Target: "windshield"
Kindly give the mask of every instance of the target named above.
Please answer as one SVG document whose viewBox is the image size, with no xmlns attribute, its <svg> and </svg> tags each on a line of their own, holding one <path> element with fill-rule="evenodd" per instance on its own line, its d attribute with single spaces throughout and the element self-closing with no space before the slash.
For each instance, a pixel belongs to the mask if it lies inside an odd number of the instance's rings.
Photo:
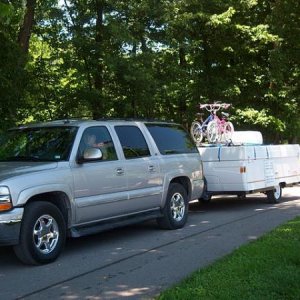
<svg viewBox="0 0 300 300">
<path fill-rule="evenodd" d="M 0 161 L 64 161 L 68 160 L 75 136 L 77 131 L 77 127 L 45 127 L 41 128 L 30 128 L 10 130 L 0 136 Z"/>
</svg>

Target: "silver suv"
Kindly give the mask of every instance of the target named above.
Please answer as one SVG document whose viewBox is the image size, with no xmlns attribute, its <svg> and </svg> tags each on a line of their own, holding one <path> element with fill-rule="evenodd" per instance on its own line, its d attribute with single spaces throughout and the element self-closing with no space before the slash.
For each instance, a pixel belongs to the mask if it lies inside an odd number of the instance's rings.
<svg viewBox="0 0 300 300">
<path fill-rule="evenodd" d="M 175 229 L 183 227 L 187 221 L 189 201 L 201 197 L 203 186 L 203 177 L 200 156 L 193 142 L 181 126 L 173 123 L 112 120 L 108 121 L 64 120 L 18 127 L 10 130 L 0 138 L 0 245 L 12 245 L 17 256 L 26 264 L 37 264 L 48 263 L 56 259 L 62 250 L 67 236 L 78 237 L 152 218 L 156 218 L 160 227 L 167 229 Z"/>
</svg>

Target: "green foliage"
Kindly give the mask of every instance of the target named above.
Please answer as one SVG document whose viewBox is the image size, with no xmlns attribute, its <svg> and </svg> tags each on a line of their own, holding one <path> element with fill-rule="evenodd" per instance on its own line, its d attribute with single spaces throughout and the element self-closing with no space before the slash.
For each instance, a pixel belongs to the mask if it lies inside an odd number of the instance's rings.
<svg viewBox="0 0 300 300">
<path fill-rule="evenodd" d="M 2 23 L 6 23 L 9 18 L 12 14 L 12 9 L 11 5 L 4 3 L 0 2 L 0 22 Z"/>
<path fill-rule="evenodd" d="M 195 116 L 197 104 L 218 101 L 228 102 L 234 104 L 233 114 L 237 129 L 261 129 L 269 141 L 297 141 L 300 132 L 299 115 L 300 50 L 299 29 L 299 1 L 231 0 L 222 1 L 212 0 L 199 1 L 189 0 L 133 0 L 123 1 L 111 0 L 59 1 L 55 0 L 37 1 L 34 26 L 30 38 L 29 56 L 25 57 L 19 51 L 17 44 L 18 33 L 25 14 L 26 1 L 15 0 L 0 3 L 0 24 L 1 42 L 4 46 L 0 51 L 1 82 L 0 91 L 2 107 L 0 119 L 8 118 L 11 123 L 58 118 L 87 116 L 92 117 L 141 117 L 171 119 L 189 126 Z M 4 102 L 13 104 L 8 117 Z"/>
<path fill-rule="evenodd" d="M 22 92 L 23 94 L 26 82 L 26 72 L 23 67 L 23 63 L 24 59 L 23 55 L 16 44 L 10 40 L 8 36 L 5 32 L 0 30 L 0 39 L 1 43 L 0 52 L 0 128 L 4 129 L 14 125 L 18 120 L 18 110 L 24 106 Z"/>
<path fill-rule="evenodd" d="M 235 115 L 230 118 L 236 125 L 236 127 L 241 128 L 245 130 L 257 130 L 262 132 L 264 137 L 265 142 L 272 142 L 275 140 L 274 137 L 277 137 L 286 130 L 286 124 L 281 119 L 277 118 L 271 114 L 270 110 L 265 109 L 257 110 L 253 108 L 245 108 L 243 109 L 238 109 L 235 111 Z"/>
</svg>

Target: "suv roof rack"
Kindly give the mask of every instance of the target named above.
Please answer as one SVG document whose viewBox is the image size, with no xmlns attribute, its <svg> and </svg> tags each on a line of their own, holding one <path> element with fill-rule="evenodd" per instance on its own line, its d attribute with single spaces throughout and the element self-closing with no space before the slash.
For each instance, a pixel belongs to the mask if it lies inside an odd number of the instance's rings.
<svg viewBox="0 0 300 300">
<path fill-rule="evenodd" d="M 102 118 L 98 118 L 95 120 L 100 121 L 132 121 L 149 122 L 161 122 L 165 123 L 174 122 L 171 120 L 166 120 L 151 118 L 135 118 L 127 117 L 129 118 L 123 117 L 125 118 L 121 118 L 115 117 L 117 118 L 111 117 L 104 117 Z"/>
</svg>

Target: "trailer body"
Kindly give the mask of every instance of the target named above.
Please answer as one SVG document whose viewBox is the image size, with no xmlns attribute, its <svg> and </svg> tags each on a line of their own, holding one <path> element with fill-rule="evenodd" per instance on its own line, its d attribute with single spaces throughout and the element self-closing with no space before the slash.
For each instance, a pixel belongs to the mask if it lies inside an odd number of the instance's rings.
<svg viewBox="0 0 300 300">
<path fill-rule="evenodd" d="M 249 145 L 229 146 L 219 145 L 198 147 L 202 159 L 203 167 L 203 171 L 206 183 L 206 191 L 209 195 L 220 194 L 235 194 L 240 195 L 257 192 L 262 192 L 275 191 L 280 188 L 280 197 L 281 195 L 281 189 L 285 187 L 300 183 L 300 146 L 297 144 L 289 144 L 285 145 Z"/>
</svg>

